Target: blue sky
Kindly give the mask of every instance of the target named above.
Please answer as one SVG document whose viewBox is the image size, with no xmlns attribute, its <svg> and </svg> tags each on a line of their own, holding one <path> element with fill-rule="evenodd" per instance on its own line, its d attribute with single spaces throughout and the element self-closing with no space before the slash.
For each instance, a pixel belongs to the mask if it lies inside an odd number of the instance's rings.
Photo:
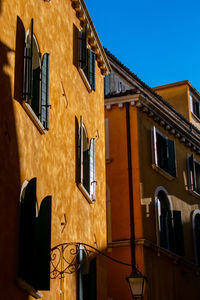
<svg viewBox="0 0 200 300">
<path fill-rule="evenodd" d="M 124 1 L 118 0 L 85 0 L 88 9 L 102 44 L 123 63 L 151 87 L 188 79 L 192 85 L 200 92 L 200 1 L 198 0 L 137 0 L 128 0 Z"/>
</svg>

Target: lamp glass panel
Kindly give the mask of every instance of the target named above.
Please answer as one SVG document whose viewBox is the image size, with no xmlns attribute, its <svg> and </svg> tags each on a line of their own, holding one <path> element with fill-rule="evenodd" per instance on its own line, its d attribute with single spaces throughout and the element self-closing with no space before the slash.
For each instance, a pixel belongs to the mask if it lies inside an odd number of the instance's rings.
<svg viewBox="0 0 200 300">
<path fill-rule="evenodd" d="M 130 287 L 132 292 L 132 295 L 135 296 L 142 297 L 143 295 L 143 294 L 144 278 L 142 277 L 138 277 L 134 278 L 129 278 Z"/>
</svg>

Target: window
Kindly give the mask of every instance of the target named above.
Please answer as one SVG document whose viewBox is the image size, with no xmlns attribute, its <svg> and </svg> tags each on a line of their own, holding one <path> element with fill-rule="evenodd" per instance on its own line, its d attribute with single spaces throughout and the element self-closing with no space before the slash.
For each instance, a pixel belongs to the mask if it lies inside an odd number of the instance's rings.
<svg viewBox="0 0 200 300">
<path fill-rule="evenodd" d="M 39 214 L 38 211 L 36 196 L 36 178 L 34 178 L 29 181 L 26 181 L 22 188 L 20 196 L 20 211 L 19 234 L 19 257 L 18 278 L 17 280 L 19 285 L 23 288 L 30 294 L 36 298 L 40 298 L 41 294 L 37 290 L 50 290 L 50 259 L 51 237 L 51 195 L 44 198 L 40 206 Z"/>
<path fill-rule="evenodd" d="M 188 170 L 188 182 L 189 190 L 193 191 L 199 194 L 200 194 L 200 162 L 195 159 L 193 154 L 191 155 L 188 154 L 187 156 Z"/>
<path fill-rule="evenodd" d="M 41 62 L 39 47 L 36 39 L 33 33 L 33 20 L 32 18 L 30 30 L 27 33 L 25 42 L 24 57 L 24 73 L 23 94 L 23 98 L 29 106 L 31 112 L 36 121 L 40 125 L 45 129 L 49 130 L 49 54 L 45 53 L 43 56 L 42 63 Z"/>
<path fill-rule="evenodd" d="M 195 95 L 190 94 L 190 100 L 191 112 L 200 119 L 200 102 L 193 96 Z"/>
<path fill-rule="evenodd" d="M 96 258 L 93 258 L 89 265 L 87 254 L 82 246 L 82 248 L 80 247 L 79 255 L 79 259 L 80 267 L 78 274 L 78 299 L 81 300 L 95 300 L 97 299 L 96 286 Z"/>
<path fill-rule="evenodd" d="M 175 152 L 174 141 L 169 139 L 169 138 L 156 129 L 154 125 L 152 128 L 152 135 L 153 155 L 153 167 L 157 167 L 174 177 L 176 176 L 176 171 Z"/>
<path fill-rule="evenodd" d="M 79 31 L 79 69 L 83 79 L 89 91 L 95 90 L 95 54 L 92 50 L 87 47 L 87 30 L 85 29 L 81 30 L 83 31 Z"/>
<path fill-rule="evenodd" d="M 89 141 L 86 129 L 83 123 L 83 119 L 81 115 L 80 122 L 79 134 L 78 149 L 78 181 L 79 187 L 86 197 L 89 202 L 91 202 L 95 200 L 95 182 L 96 184 L 95 177 L 95 139 L 93 138 Z"/>
<path fill-rule="evenodd" d="M 164 188 L 160 187 L 159 187 L 156 192 L 156 202 L 158 231 L 158 236 L 159 246 L 163 248 L 173 252 L 180 256 L 184 255 L 184 245 L 183 234 L 182 223 L 181 212 L 176 210 L 172 210 L 172 206 L 171 201 L 166 190 Z"/>
<path fill-rule="evenodd" d="M 193 225 L 193 229 L 194 245 L 195 257 L 195 261 L 198 266 L 200 266 L 200 210 L 195 210 L 193 213 L 192 219 Z"/>
</svg>

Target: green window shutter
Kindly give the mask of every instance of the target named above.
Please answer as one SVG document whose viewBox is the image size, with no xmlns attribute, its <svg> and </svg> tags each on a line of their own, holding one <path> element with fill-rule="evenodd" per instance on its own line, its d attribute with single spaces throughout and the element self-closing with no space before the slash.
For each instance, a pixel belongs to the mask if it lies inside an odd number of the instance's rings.
<svg viewBox="0 0 200 300">
<path fill-rule="evenodd" d="M 83 69 L 85 73 L 85 70 L 87 70 L 88 64 L 88 59 L 87 42 L 87 30 L 81 30 L 83 31 L 79 31 L 79 67 Z"/>
<path fill-rule="evenodd" d="M 47 53 L 45 53 L 43 57 L 41 73 L 42 73 L 41 76 L 41 121 L 45 129 L 49 130 L 49 54 Z"/>
<path fill-rule="evenodd" d="M 20 213 L 19 236 L 19 265 L 18 276 L 24 280 L 31 285 L 35 284 L 34 283 L 35 263 L 33 258 L 35 254 L 35 228 L 36 206 L 36 178 L 32 178 L 29 182 L 26 188 L 24 197 L 20 204 Z"/>
<path fill-rule="evenodd" d="M 82 184 L 83 184 L 83 119 L 81 115 L 80 120 L 79 134 L 78 141 L 78 182 Z"/>
<path fill-rule="evenodd" d="M 175 141 L 167 139 L 169 140 L 167 140 L 168 146 L 168 170 L 169 174 L 175 177 L 176 177 L 176 170 L 175 155 L 175 151 L 174 142 Z"/>
<path fill-rule="evenodd" d="M 190 157 L 189 154 L 187 158 L 188 174 L 188 188 L 192 190 L 195 190 L 195 180 L 194 165 L 194 156 L 193 153 Z"/>
<path fill-rule="evenodd" d="M 95 54 L 92 50 L 88 50 L 89 52 L 89 82 L 92 89 L 95 90 Z"/>
<path fill-rule="evenodd" d="M 181 211 L 175 211 L 174 209 L 173 214 L 174 231 L 175 249 L 175 253 L 178 255 L 183 256 L 184 254 L 184 246 L 183 231 L 182 224 Z"/>
<path fill-rule="evenodd" d="M 93 137 L 90 142 L 90 195 L 93 202 L 95 199 L 95 140 Z"/>
<path fill-rule="evenodd" d="M 34 21 L 35 20 L 31 19 L 31 23 L 29 33 L 30 39 L 29 41 L 27 36 L 26 44 L 24 50 L 24 69 L 23 88 L 23 99 L 27 101 L 33 98 L 33 66 L 32 68 L 33 60 L 33 27 Z"/>
<path fill-rule="evenodd" d="M 51 235 L 51 217 L 52 197 L 48 196 L 43 199 L 43 200 L 40 206 L 40 211 L 35 223 L 36 229 L 35 228 L 36 233 L 36 237 L 35 244 L 36 248 L 35 263 L 37 267 L 36 266 L 35 273 L 35 283 L 34 287 L 39 290 L 50 290 L 50 265 Z"/>
</svg>

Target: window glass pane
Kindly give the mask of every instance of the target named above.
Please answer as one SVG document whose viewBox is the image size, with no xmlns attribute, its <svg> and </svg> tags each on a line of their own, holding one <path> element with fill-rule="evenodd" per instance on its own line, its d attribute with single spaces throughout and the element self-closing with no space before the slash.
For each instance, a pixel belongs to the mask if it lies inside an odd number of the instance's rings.
<svg viewBox="0 0 200 300">
<path fill-rule="evenodd" d="M 165 138 L 158 133 L 156 134 L 157 142 L 157 149 L 158 165 L 161 168 L 166 171 L 168 171 L 168 149 L 167 142 L 166 138 Z"/>
<path fill-rule="evenodd" d="M 196 192 L 199 193 L 200 193 L 200 164 L 199 164 L 195 162 L 195 166 L 196 180 Z"/>
</svg>

